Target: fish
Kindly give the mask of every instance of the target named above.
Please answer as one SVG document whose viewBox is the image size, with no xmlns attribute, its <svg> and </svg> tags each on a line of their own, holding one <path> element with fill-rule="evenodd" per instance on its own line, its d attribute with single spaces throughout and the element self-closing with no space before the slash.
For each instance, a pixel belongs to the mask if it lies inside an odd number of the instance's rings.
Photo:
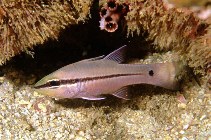
<svg viewBox="0 0 211 140">
<path fill-rule="evenodd" d="M 171 62 L 148 64 L 129 64 L 125 63 L 126 55 L 128 47 L 125 45 L 105 56 L 101 56 L 93 58 L 82 60 L 78 62 L 67 65 L 46 76 L 36 83 L 34 86 L 35 91 L 41 94 L 56 98 L 68 98 L 72 99 L 79 98 L 89 100 L 101 100 L 106 98 L 105 94 L 110 94 L 123 99 L 128 100 L 130 99 L 129 86 L 139 84 L 147 84 L 162 87 L 171 90 L 179 90 L 179 83 L 177 78 L 176 78 L 179 72 L 178 69 L 178 62 Z"/>
</svg>

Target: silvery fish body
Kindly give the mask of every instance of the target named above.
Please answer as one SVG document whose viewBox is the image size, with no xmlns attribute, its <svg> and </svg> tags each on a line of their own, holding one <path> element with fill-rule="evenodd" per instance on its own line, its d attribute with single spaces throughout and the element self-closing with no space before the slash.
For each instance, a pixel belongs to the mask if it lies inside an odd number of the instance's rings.
<svg viewBox="0 0 211 140">
<path fill-rule="evenodd" d="M 173 62 L 162 63 L 152 64 L 120 64 L 124 61 L 125 55 L 126 46 L 122 47 L 103 58 L 101 57 L 90 59 L 80 61 L 66 66 L 48 75 L 35 84 L 35 90 L 39 93 L 58 98 L 79 98 L 91 100 L 97 100 L 104 99 L 104 94 L 111 94 L 119 98 L 128 99 L 128 88 L 127 86 L 131 85 L 144 83 L 162 87 L 174 90 L 178 88 L 178 84 L 175 77 L 177 74 L 177 64 Z"/>
</svg>

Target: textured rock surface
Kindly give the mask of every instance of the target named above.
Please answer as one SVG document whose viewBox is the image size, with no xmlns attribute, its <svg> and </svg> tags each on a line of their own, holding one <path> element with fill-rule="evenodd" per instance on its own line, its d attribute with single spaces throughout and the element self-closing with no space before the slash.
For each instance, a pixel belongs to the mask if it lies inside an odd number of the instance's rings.
<svg viewBox="0 0 211 140">
<path fill-rule="evenodd" d="M 33 46 L 38 44 L 42 44 L 49 39 L 57 39 L 61 30 L 70 25 L 78 24 L 79 21 L 83 21 L 89 17 L 90 8 L 93 0 L 86 1 L 88 0 L 67 1 L 53 0 L 54 1 L 48 0 L 37 0 L 33 1 L 25 0 L 15 0 L 17 1 L 9 0 L 2 0 L 0 3 L 0 45 L 1 43 L 0 52 L 0 66 L 12 57 L 22 52 L 32 53 L 30 51 Z"/>
</svg>

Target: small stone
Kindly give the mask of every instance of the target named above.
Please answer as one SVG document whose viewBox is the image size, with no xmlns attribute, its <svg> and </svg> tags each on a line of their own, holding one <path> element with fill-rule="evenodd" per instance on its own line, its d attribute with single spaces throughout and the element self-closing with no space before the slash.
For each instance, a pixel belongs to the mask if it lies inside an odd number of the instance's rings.
<svg viewBox="0 0 211 140">
<path fill-rule="evenodd" d="M 187 125 L 183 125 L 183 129 L 185 130 L 189 128 L 189 124 L 185 124 Z"/>
<path fill-rule="evenodd" d="M 7 137 L 11 137 L 11 134 L 9 130 L 5 130 Z"/>
<path fill-rule="evenodd" d="M 178 106 L 180 108 L 185 109 L 187 105 L 184 103 L 179 103 Z"/>
<path fill-rule="evenodd" d="M 5 79 L 5 77 L 0 77 L 0 83 L 3 83 Z"/>
<path fill-rule="evenodd" d="M 61 138 L 62 136 L 62 134 L 61 133 L 57 133 L 55 137 L 57 138 Z"/>
<path fill-rule="evenodd" d="M 1 110 L 6 110 L 7 109 L 5 105 L 2 105 L 1 108 Z"/>
<path fill-rule="evenodd" d="M 20 105 L 27 105 L 31 103 L 29 101 L 21 100 L 18 102 Z"/>
<path fill-rule="evenodd" d="M 188 140 L 188 138 L 184 137 L 183 136 L 181 140 Z"/>
<path fill-rule="evenodd" d="M 74 134 L 70 134 L 69 137 L 69 139 L 74 139 L 75 137 L 75 135 Z"/>
<path fill-rule="evenodd" d="M 197 100 L 201 103 L 204 101 L 201 99 Z"/>
<path fill-rule="evenodd" d="M 37 107 L 38 107 L 39 110 L 43 112 L 47 112 L 47 110 L 46 105 L 42 103 L 38 103 Z"/>
<path fill-rule="evenodd" d="M 76 135 L 75 140 L 85 140 L 87 139 L 81 136 L 77 136 Z"/>
<path fill-rule="evenodd" d="M 200 119 L 201 120 L 205 119 L 207 116 L 206 115 L 202 115 Z"/>
<path fill-rule="evenodd" d="M 173 139 L 169 136 L 165 136 L 164 139 L 165 140 L 171 140 Z"/>
<path fill-rule="evenodd" d="M 185 98 L 183 94 L 177 94 L 177 98 L 178 102 L 182 103 L 183 104 L 187 104 L 187 100 Z"/>
<path fill-rule="evenodd" d="M 84 132 L 83 131 L 79 131 L 79 133 L 77 133 L 81 136 L 84 136 Z"/>
<path fill-rule="evenodd" d="M 55 123 L 51 123 L 49 124 L 51 128 L 56 127 Z"/>
<path fill-rule="evenodd" d="M 39 92 L 34 91 L 33 94 L 35 97 L 42 97 L 44 96 L 38 93 Z"/>
<path fill-rule="evenodd" d="M 178 133 L 183 134 L 186 132 L 182 130 Z"/>
</svg>

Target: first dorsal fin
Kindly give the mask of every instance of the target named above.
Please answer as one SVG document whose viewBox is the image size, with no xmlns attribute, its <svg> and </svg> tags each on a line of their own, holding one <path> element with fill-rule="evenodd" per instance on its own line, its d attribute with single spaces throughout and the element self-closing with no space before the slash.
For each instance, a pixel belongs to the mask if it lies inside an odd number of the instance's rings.
<svg viewBox="0 0 211 140">
<path fill-rule="evenodd" d="M 94 61 L 102 59 L 106 56 L 102 55 L 97 57 L 96 57 L 82 60 L 78 62 L 85 62 L 90 61 Z"/>
<path fill-rule="evenodd" d="M 126 55 L 126 51 L 128 47 L 126 46 L 128 45 L 125 45 L 116 50 L 112 52 L 105 57 L 103 58 L 105 59 L 114 61 L 118 63 L 123 63 L 125 61 Z"/>
</svg>

